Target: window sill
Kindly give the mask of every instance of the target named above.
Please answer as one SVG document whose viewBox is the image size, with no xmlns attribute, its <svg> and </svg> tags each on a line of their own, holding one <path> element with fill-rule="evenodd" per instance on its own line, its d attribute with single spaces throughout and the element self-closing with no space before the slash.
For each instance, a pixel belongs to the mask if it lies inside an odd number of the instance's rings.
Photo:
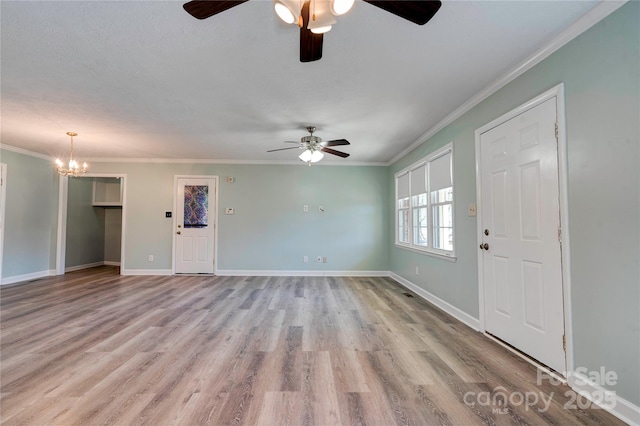
<svg viewBox="0 0 640 426">
<path fill-rule="evenodd" d="M 451 262 L 456 262 L 457 258 L 454 254 L 448 255 L 442 254 L 438 252 L 427 250 L 429 249 L 420 249 L 416 248 L 406 245 L 395 243 L 396 247 L 401 249 L 433 257 Z"/>
</svg>

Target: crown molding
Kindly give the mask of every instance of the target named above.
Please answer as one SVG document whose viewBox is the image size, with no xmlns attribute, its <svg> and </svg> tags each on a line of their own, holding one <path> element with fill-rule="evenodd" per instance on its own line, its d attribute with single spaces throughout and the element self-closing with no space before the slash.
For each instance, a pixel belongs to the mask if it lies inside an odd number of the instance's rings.
<svg viewBox="0 0 640 426">
<path fill-rule="evenodd" d="M 84 158 L 88 163 L 136 163 L 159 164 L 220 164 L 243 165 L 291 165 L 298 166 L 306 164 L 298 160 L 273 161 L 267 160 L 241 160 L 219 159 L 183 159 L 161 158 L 138 158 L 97 157 L 93 158 Z M 313 163 L 313 167 L 320 166 L 389 166 L 384 162 L 364 162 L 342 161 L 321 161 L 317 163 Z"/>
<path fill-rule="evenodd" d="M 28 150 L 10 145 L 0 144 L 0 149 L 2 149 L 20 154 L 38 158 L 43 159 L 49 161 L 55 160 L 51 156 L 44 154 Z"/>
<path fill-rule="evenodd" d="M 580 18 L 551 41 L 522 62 L 469 99 L 422 135 L 417 140 L 386 163 L 389 166 L 394 164 L 457 119 L 512 81 L 545 59 L 575 38 L 580 35 L 624 5 L 628 0 L 621 1 L 603 1 Z"/>
</svg>

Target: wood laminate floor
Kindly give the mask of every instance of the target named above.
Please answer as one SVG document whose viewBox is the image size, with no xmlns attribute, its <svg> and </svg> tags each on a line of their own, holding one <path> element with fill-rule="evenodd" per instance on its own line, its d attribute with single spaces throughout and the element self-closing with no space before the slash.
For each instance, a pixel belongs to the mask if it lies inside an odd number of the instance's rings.
<svg viewBox="0 0 640 426">
<path fill-rule="evenodd" d="M 118 276 L 114 268 L 102 267 L 0 289 L 1 314 L 0 417 L 3 425 L 123 425 L 138 424 L 161 425 L 343 425 L 608 424 L 623 424 L 604 410 L 564 408 L 571 398 L 568 386 L 536 385 L 536 368 L 420 299 L 405 296 L 406 290 L 388 278 Z"/>
</svg>

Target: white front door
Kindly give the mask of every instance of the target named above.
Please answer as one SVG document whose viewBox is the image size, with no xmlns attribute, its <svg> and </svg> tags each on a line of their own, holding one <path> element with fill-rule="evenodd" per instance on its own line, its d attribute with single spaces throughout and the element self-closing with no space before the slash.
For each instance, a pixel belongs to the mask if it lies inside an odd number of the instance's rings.
<svg viewBox="0 0 640 426">
<path fill-rule="evenodd" d="M 542 363 L 560 372 L 564 372 L 566 368 L 563 344 L 564 322 L 559 199 L 558 152 L 556 129 L 556 98 L 551 98 L 480 134 L 480 149 L 481 227 L 482 275 L 484 290 L 485 330 Z"/>
<path fill-rule="evenodd" d="M 216 178 L 188 178 L 177 178 L 176 195 L 175 264 L 175 273 L 214 273 L 214 266 L 215 221 L 216 211 Z"/>
</svg>

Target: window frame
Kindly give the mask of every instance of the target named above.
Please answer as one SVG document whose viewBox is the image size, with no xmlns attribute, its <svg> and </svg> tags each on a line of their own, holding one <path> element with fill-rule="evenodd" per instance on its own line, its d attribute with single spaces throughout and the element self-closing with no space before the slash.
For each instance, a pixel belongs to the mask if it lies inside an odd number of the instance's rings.
<svg viewBox="0 0 640 426">
<path fill-rule="evenodd" d="M 395 226 L 395 246 L 404 249 L 452 261 L 456 260 L 456 247 L 455 238 L 456 234 L 455 219 L 455 188 L 453 159 L 454 153 L 452 141 L 441 148 L 436 150 L 417 161 L 397 172 L 394 176 L 395 189 L 394 200 Z M 452 196 L 451 201 L 433 201 L 429 177 L 430 163 L 447 154 L 451 156 L 450 164 Z M 433 222 L 434 218 L 433 209 L 444 205 L 451 205 L 452 212 L 451 217 L 452 250 L 446 250 L 434 247 L 434 231 L 443 228 L 442 222 L 436 226 Z M 424 165 L 427 204 L 414 205 L 416 195 L 411 192 L 412 171 L 420 169 Z M 427 246 L 414 243 L 415 232 L 414 227 L 415 222 L 414 215 L 414 210 L 427 207 Z M 408 179 L 404 178 L 403 183 L 408 182 L 409 201 L 407 208 L 399 208 L 399 189 L 400 177 L 408 175 Z M 409 229 L 408 234 L 408 242 L 400 241 L 399 215 L 402 210 L 408 212 L 407 225 Z"/>
</svg>

